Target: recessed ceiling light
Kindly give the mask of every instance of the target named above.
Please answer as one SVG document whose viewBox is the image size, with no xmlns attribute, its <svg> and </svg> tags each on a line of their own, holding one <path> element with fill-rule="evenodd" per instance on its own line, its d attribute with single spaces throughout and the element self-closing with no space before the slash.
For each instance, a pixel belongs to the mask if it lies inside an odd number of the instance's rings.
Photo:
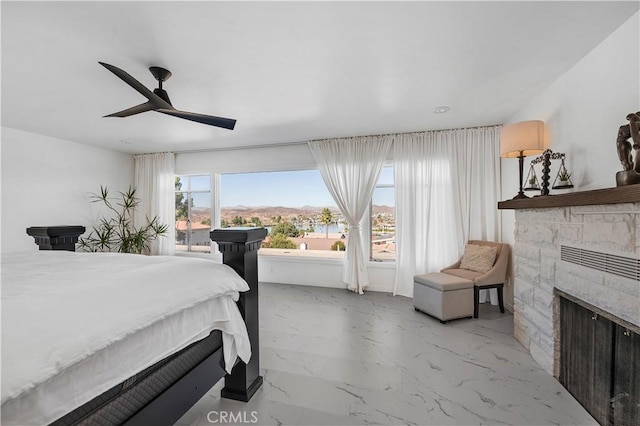
<svg viewBox="0 0 640 426">
<path fill-rule="evenodd" d="M 434 113 L 439 114 L 445 113 L 449 111 L 451 109 L 447 106 L 441 106 L 434 109 Z"/>
</svg>

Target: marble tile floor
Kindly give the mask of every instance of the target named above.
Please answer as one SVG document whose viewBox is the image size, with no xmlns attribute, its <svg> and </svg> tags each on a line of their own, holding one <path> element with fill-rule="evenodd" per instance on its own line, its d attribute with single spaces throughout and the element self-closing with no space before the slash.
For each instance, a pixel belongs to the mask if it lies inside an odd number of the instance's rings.
<svg viewBox="0 0 640 426">
<path fill-rule="evenodd" d="M 480 318 L 452 321 L 446 324 L 414 310 L 411 299 L 374 292 L 357 295 L 346 290 L 263 283 L 260 288 L 260 351 L 264 383 L 248 404 L 220 398 L 221 381 L 179 420 L 178 425 L 247 424 L 270 425 L 544 425 L 593 425 L 598 424 L 556 380 L 542 369 L 513 337 L 513 318 L 509 313 L 501 314 L 496 306 L 481 304 Z"/>
</svg>

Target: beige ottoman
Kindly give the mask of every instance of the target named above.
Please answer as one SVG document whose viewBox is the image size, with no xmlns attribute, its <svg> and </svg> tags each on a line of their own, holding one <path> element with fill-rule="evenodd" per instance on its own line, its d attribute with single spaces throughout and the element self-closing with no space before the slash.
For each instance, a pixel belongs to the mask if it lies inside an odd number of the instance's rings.
<svg viewBox="0 0 640 426">
<path fill-rule="evenodd" d="M 414 288 L 413 303 L 416 310 L 423 312 L 438 319 L 443 323 L 449 320 L 460 318 L 473 317 L 474 309 L 474 285 L 473 281 L 463 278 L 438 272 L 414 276 Z"/>
</svg>

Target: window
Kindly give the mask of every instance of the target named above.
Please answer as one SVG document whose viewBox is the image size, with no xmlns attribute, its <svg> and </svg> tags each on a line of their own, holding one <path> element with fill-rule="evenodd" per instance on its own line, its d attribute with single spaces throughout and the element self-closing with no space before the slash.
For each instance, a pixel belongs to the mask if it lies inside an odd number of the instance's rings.
<svg viewBox="0 0 640 426">
<path fill-rule="evenodd" d="M 220 176 L 220 211 L 221 227 L 252 226 L 262 226 L 268 229 L 269 233 L 260 250 L 261 255 L 301 256 L 312 257 L 343 257 L 347 241 L 346 222 L 329 193 L 318 170 L 301 170 L 299 171 L 288 171 L 224 174 Z"/>
<path fill-rule="evenodd" d="M 371 214 L 370 222 L 371 226 L 371 232 L 370 259 L 373 261 L 392 261 L 396 259 L 395 232 L 395 195 L 393 171 L 393 166 L 385 166 L 382 169 L 372 196 L 371 206 L 370 210 Z"/>
<path fill-rule="evenodd" d="M 210 253 L 210 240 L 209 233 L 211 229 L 211 177 L 207 175 L 199 175 L 195 176 L 176 176 L 175 181 L 176 251 L 189 252 L 201 252 Z"/>
</svg>

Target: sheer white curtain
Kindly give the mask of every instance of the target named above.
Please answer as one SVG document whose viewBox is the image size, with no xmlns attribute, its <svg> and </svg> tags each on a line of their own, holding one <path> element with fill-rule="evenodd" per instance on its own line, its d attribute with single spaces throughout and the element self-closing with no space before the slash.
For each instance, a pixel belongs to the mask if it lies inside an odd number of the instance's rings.
<svg viewBox="0 0 640 426">
<path fill-rule="evenodd" d="M 497 208 L 499 197 L 499 126 L 492 127 L 406 134 L 397 136 L 394 142 L 394 165 L 396 197 L 396 276 L 393 293 L 413 297 L 413 275 L 421 273 L 437 271 L 458 259 L 468 239 L 500 240 L 500 224 Z"/>
<path fill-rule="evenodd" d="M 497 203 L 500 198 L 500 169 L 499 144 L 500 126 L 456 130 L 443 135 L 450 141 L 451 156 L 455 164 L 457 173 L 452 173 L 452 182 L 454 189 L 454 207 L 458 213 L 457 219 L 462 230 L 462 238 L 464 243 L 471 239 L 499 241 L 501 237 L 501 228 Z"/>
<path fill-rule="evenodd" d="M 137 189 L 137 196 L 141 201 L 134 218 L 134 223 L 138 226 L 146 221 L 146 218 L 152 218 L 157 215 L 160 222 L 168 225 L 168 233 L 152 242 L 150 254 L 155 255 L 173 255 L 175 246 L 175 158 L 173 153 L 156 153 L 154 154 L 134 155 L 135 169 L 134 184 Z"/>
<path fill-rule="evenodd" d="M 391 146 L 392 138 L 385 136 L 372 136 L 366 137 L 317 141 L 308 142 L 321 174 L 326 185 L 349 225 L 348 241 L 346 251 L 343 280 L 351 291 L 363 294 L 363 288 L 369 285 L 369 281 L 366 266 L 366 261 L 360 227 L 362 219 L 369 206 L 373 191 L 383 164 Z"/>
<path fill-rule="evenodd" d="M 396 195 L 396 278 L 393 293 L 411 297 L 413 293 L 413 276 L 417 273 L 436 270 L 455 260 L 462 237 L 460 230 L 455 226 L 455 215 L 451 179 L 451 167 L 446 141 L 438 140 L 433 133 L 399 135 L 394 142 L 394 176 Z"/>
</svg>

